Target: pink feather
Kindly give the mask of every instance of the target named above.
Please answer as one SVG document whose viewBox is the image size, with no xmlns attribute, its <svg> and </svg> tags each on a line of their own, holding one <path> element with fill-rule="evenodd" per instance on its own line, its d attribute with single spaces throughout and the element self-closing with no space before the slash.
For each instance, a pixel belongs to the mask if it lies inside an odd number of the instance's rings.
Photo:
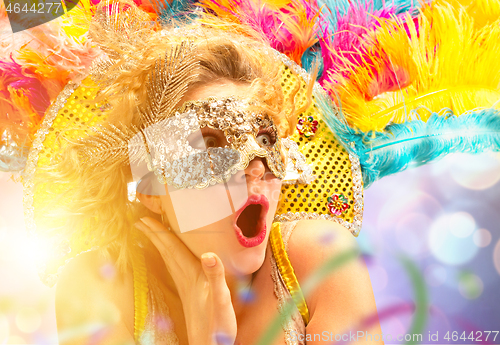
<svg viewBox="0 0 500 345">
<path fill-rule="evenodd" d="M 410 81 L 405 77 L 406 73 L 390 63 L 390 61 L 385 61 L 385 66 L 377 71 L 373 59 L 374 54 L 370 54 L 372 42 L 366 39 L 370 33 L 378 27 L 381 20 L 402 17 L 403 15 L 397 16 L 394 7 L 387 7 L 381 10 L 374 10 L 372 1 L 365 3 L 353 2 L 349 8 L 347 14 L 343 16 L 338 12 L 325 15 L 338 17 L 338 29 L 334 32 L 326 25 L 327 17 L 322 18 L 324 39 L 320 40 L 324 64 L 324 72 L 320 81 L 323 85 L 336 83 L 338 79 L 349 78 L 350 72 L 360 66 L 373 66 L 372 72 L 375 77 L 376 82 L 369 86 L 370 93 L 366 98 L 370 98 L 380 93 L 397 89 L 403 83 Z M 376 55 L 377 61 L 383 57 Z"/>
<path fill-rule="evenodd" d="M 263 35 L 263 36 L 273 48 L 287 55 L 300 64 L 300 60 L 303 53 L 316 42 L 316 26 L 317 10 L 314 3 L 310 3 L 305 0 L 293 0 L 284 6 L 280 7 L 270 5 L 264 1 L 240 0 L 229 0 L 222 2 L 215 0 L 206 0 L 201 3 L 221 17 L 247 25 Z"/>
<path fill-rule="evenodd" d="M 21 91 L 28 99 L 32 109 L 36 112 L 37 115 L 41 118 L 50 104 L 50 100 L 47 91 L 33 73 L 28 70 L 23 70 L 22 66 L 16 63 L 11 56 L 11 61 L 0 61 L 0 83 L 1 83 L 4 95 L 9 94 L 8 101 L 12 101 L 12 92 Z M 23 109 L 26 111 L 30 109 Z"/>
</svg>

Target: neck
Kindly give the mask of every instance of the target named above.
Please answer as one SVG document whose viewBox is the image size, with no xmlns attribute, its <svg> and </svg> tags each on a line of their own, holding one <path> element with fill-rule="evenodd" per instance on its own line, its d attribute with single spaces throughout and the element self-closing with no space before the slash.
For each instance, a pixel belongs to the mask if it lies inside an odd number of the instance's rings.
<svg viewBox="0 0 500 345">
<path fill-rule="evenodd" d="M 225 279 L 231 295 L 231 299 L 235 313 L 237 319 L 244 311 L 246 306 L 251 300 L 252 296 L 255 292 L 252 289 L 252 284 L 256 275 L 258 271 L 257 271 L 252 274 L 244 275 L 236 275 L 226 272 Z"/>
</svg>

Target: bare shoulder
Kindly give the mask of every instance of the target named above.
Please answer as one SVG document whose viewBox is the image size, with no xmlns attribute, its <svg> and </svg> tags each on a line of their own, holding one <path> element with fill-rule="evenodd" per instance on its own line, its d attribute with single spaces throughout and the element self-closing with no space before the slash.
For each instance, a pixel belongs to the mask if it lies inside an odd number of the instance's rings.
<svg viewBox="0 0 500 345">
<path fill-rule="evenodd" d="M 290 238 L 288 251 L 290 260 L 300 285 L 304 286 L 309 277 L 320 267 L 327 262 L 331 263 L 340 256 L 344 259 L 340 265 L 336 266 L 318 279 L 314 287 L 305 297 L 311 318 L 305 333 L 315 335 L 327 330 L 336 334 L 343 334 L 353 329 L 374 334 L 380 334 L 381 330 L 378 321 L 375 301 L 368 270 L 364 261 L 360 254 L 355 237 L 344 227 L 331 221 L 323 220 L 305 220 L 298 223 Z M 357 343 L 363 344 L 384 343 L 358 339 Z M 371 320 L 368 324 L 366 320 Z"/>
<path fill-rule="evenodd" d="M 304 277 L 307 276 L 311 269 L 323 263 L 334 255 L 359 249 L 356 239 L 349 230 L 337 223 L 326 220 L 303 220 L 298 222 L 289 240 L 289 253 L 290 259 L 297 274 Z"/>
<path fill-rule="evenodd" d="M 79 329 L 84 333 L 89 325 L 99 325 L 112 329 L 110 340 L 115 338 L 134 340 L 130 336 L 133 332 L 134 301 L 133 296 L 133 278 L 131 272 L 124 274 L 117 270 L 112 260 L 107 258 L 97 251 L 91 251 L 80 255 L 70 261 L 62 270 L 56 288 L 56 315 L 59 334 L 71 334 L 73 329 Z M 78 344 L 92 334 L 82 334 L 73 340 L 60 339 L 60 344 Z M 97 331 L 88 329 L 90 333 Z"/>
<path fill-rule="evenodd" d="M 349 230 L 339 224 L 326 220 L 305 220 L 298 223 L 289 240 L 289 257 L 300 285 L 304 284 L 315 271 L 326 263 L 341 257 L 344 259 L 341 264 L 329 272 L 306 299 L 311 313 L 315 311 L 317 306 L 327 303 L 333 303 L 338 306 L 350 300 L 348 294 L 353 293 L 358 298 L 362 295 L 373 298 L 369 275 L 364 261 L 360 255 L 356 239 Z M 346 305 L 345 308 L 353 308 Z"/>
</svg>

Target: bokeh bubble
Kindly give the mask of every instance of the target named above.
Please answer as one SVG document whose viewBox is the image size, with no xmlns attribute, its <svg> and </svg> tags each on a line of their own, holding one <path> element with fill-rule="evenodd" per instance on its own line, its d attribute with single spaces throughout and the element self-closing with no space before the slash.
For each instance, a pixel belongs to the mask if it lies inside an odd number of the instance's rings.
<svg viewBox="0 0 500 345">
<path fill-rule="evenodd" d="M 21 336 L 15 335 L 13 335 L 9 337 L 6 343 L 6 344 L 19 345 L 27 344 L 27 341 L 23 338 Z"/>
<path fill-rule="evenodd" d="M 473 240 L 476 245 L 481 248 L 487 247 L 491 242 L 492 238 L 491 234 L 488 230 L 484 229 L 479 229 L 474 232 L 473 236 Z"/>
<path fill-rule="evenodd" d="M 12 296 L 6 295 L 4 296 L 0 296 L 0 315 L 2 314 L 6 314 L 10 313 L 13 308 L 15 307 L 15 303 L 13 300 Z"/>
<path fill-rule="evenodd" d="M 25 333 L 32 333 L 40 327 L 41 323 L 41 316 L 39 312 L 33 308 L 25 307 L 20 310 L 16 315 L 15 320 L 17 328 L 21 331 Z"/>
<path fill-rule="evenodd" d="M 446 282 L 447 277 L 447 273 L 445 268 L 441 265 L 437 264 L 431 264 L 426 267 L 426 268 L 424 272 L 425 279 L 428 285 L 436 287 L 441 285 Z"/>
<path fill-rule="evenodd" d="M 462 272 L 459 276 L 458 287 L 460 294 L 464 297 L 468 299 L 475 299 L 481 295 L 483 291 L 484 285 L 482 280 L 476 275 L 470 272 Z"/>
<path fill-rule="evenodd" d="M 245 287 L 240 289 L 239 288 L 238 294 L 243 303 L 250 303 L 254 301 L 255 301 L 256 298 L 255 293 L 252 288 Z"/>
<path fill-rule="evenodd" d="M 99 272 L 101 276 L 102 277 L 106 280 L 112 280 L 116 275 L 116 269 L 114 265 L 110 263 L 106 263 L 100 267 Z"/>
<path fill-rule="evenodd" d="M 168 316 L 159 315 L 155 315 L 153 319 L 153 322 L 158 330 L 160 330 L 163 332 L 170 332 L 174 329 L 174 325 L 172 319 Z"/>
<path fill-rule="evenodd" d="M 335 240 L 336 236 L 336 235 L 334 232 L 330 231 L 326 231 L 320 235 L 317 239 L 319 244 L 324 246 L 328 246 L 329 245 Z"/>
<path fill-rule="evenodd" d="M 474 155 L 462 153 L 459 153 L 452 156 L 451 161 L 450 173 L 453 179 L 460 185 L 466 188 L 474 190 L 484 190 L 496 184 L 500 179 L 500 161 L 498 153 L 485 153 Z"/>
<path fill-rule="evenodd" d="M 473 238 L 471 235 L 464 237 L 456 236 L 453 228 L 461 218 L 467 223 L 470 219 L 464 215 L 464 212 L 460 212 L 454 215 L 446 214 L 435 220 L 431 227 L 428 239 L 431 252 L 437 259 L 443 263 L 451 265 L 460 265 L 470 261 L 476 255 L 478 248 L 474 243 Z M 467 230 L 460 230 L 459 233 L 462 236 Z"/>
<path fill-rule="evenodd" d="M 0 344 L 4 344 L 5 343 L 9 336 L 9 324 L 8 319 L 4 316 L 0 314 Z"/>
<path fill-rule="evenodd" d="M 213 338 L 217 344 L 224 345 L 232 345 L 233 343 L 233 342 L 229 336 L 225 333 L 221 332 L 218 332 L 213 335 Z"/>
<path fill-rule="evenodd" d="M 449 220 L 450 224 L 450 229 L 452 234 L 460 238 L 465 238 L 471 235 L 476 229 L 476 224 L 474 219 L 469 213 L 463 212 L 458 212 L 451 215 Z"/>
<path fill-rule="evenodd" d="M 384 331 L 384 334 L 390 334 L 392 337 L 392 339 L 386 339 L 389 340 L 393 340 L 388 343 L 398 343 L 396 338 L 398 334 L 405 334 L 408 328 L 408 327 L 404 325 L 402 321 L 400 315 L 396 316 L 390 317 L 383 321 L 381 321 L 381 326 Z"/>
<path fill-rule="evenodd" d="M 401 220 L 397 223 L 396 228 L 395 235 L 400 248 L 414 257 L 417 256 L 421 257 L 428 252 L 427 239 L 426 241 L 428 230 L 432 222 L 432 221 L 429 217 L 421 213 L 409 213 L 411 214 L 404 215 Z"/>
<path fill-rule="evenodd" d="M 493 260 L 495 268 L 498 274 L 500 275 L 500 240 L 498 240 L 495 246 L 493 253 Z"/>
<path fill-rule="evenodd" d="M 434 212 L 438 212 L 442 211 L 442 205 L 432 196 L 417 189 L 409 189 L 406 194 L 396 193 L 391 199 L 384 203 L 377 220 L 377 227 L 381 229 L 385 228 L 392 229 L 395 222 L 399 221 L 402 214 L 416 213 L 420 213 L 425 210 L 431 210 Z"/>
<path fill-rule="evenodd" d="M 388 275 L 386 269 L 382 266 L 377 264 L 373 264 L 368 267 L 371 282 L 373 290 L 376 291 L 381 291 L 385 289 L 387 285 L 388 281 Z"/>
<path fill-rule="evenodd" d="M 446 281 L 439 287 L 434 289 L 430 289 L 431 295 L 431 304 L 445 311 L 446 315 L 452 319 L 454 314 L 455 315 L 462 313 L 470 306 L 470 301 L 460 296 L 458 289 L 458 282 L 462 268 L 459 266 L 443 266 L 446 270 Z M 452 325 L 455 321 L 451 321 Z"/>
<path fill-rule="evenodd" d="M 379 321 L 384 334 L 392 334 L 394 335 L 404 333 L 410 327 L 414 310 L 413 302 L 412 303 L 406 299 L 394 294 L 379 294 L 380 298 L 377 301 L 377 312 L 379 317 Z M 388 342 L 392 344 L 397 342 Z"/>
</svg>

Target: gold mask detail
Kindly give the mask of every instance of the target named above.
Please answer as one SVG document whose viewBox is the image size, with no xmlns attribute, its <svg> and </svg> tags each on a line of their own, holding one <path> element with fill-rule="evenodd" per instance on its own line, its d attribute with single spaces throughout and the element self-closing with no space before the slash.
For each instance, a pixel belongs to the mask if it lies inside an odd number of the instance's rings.
<svg viewBox="0 0 500 345">
<path fill-rule="evenodd" d="M 226 182 L 233 174 L 246 168 L 251 160 L 257 157 L 266 158 L 268 167 L 276 177 L 283 179 L 286 171 L 281 148 L 281 142 L 274 124 L 267 114 L 248 111 L 249 104 L 244 100 L 229 97 L 222 99 L 212 98 L 200 101 L 191 101 L 184 104 L 169 117 L 140 130 L 129 142 L 129 160 L 134 175 L 138 177 L 146 172 L 140 164 L 147 163 L 147 171 L 154 171 L 160 183 L 169 185 L 178 189 L 187 188 L 202 189 L 214 184 Z M 210 128 L 216 138 L 211 141 L 209 135 L 203 133 L 205 128 Z M 160 188 L 155 194 L 164 194 L 164 188 Z M 210 141 L 204 141 L 208 137 Z"/>
</svg>

